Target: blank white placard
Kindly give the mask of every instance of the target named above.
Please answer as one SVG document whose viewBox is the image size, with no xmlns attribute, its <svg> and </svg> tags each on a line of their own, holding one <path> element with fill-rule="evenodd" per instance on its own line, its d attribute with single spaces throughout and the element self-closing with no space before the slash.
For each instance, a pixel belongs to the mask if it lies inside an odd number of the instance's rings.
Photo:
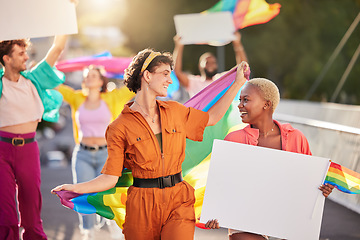
<svg viewBox="0 0 360 240">
<path fill-rule="evenodd" d="M 31 38 L 51 36 L 65 34 L 74 34 L 78 32 L 77 25 L 75 7 L 69 0 L 2 0 L 1 3 L 0 26 L 0 40 L 6 40 L 26 38 Z"/>
<path fill-rule="evenodd" d="M 233 21 L 232 14 L 229 12 L 219 12 L 215 13 L 187 14 L 175 15 L 174 19 L 177 35 L 181 36 L 181 41 L 184 45 L 191 44 L 197 44 L 224 45 L 235 39 L 234 33 L 236 30 Z"/>
<path fill-rule="evenodd" d="M 323 182 L 330 163 L 329 159 L 243 144 L 219 140 L 214 141 L 202 212 L 200 221 L 204 223 L 211 219 L 218 219 L 221 227 L 229 228 L 272 236 L 290 240 L 318 240 L 319 236 L 325 198 L 318 188 Z"/>
</svg>

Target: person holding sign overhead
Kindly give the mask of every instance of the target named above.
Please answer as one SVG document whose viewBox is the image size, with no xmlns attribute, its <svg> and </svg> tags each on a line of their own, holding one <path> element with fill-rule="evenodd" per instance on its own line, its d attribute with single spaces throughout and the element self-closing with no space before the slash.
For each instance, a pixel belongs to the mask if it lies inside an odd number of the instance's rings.
<svg viewBox="0 0 360 240">
<path fill-rule="evenodd" d="M 65 184 L 55 187 L 52 192 L 66 190 L 78 193 L 89 193 L 103 191 L 114 187 L 122 173 L 124 167 L 130 169 L 134 178 L 134 184 L 129 187 L 126 204 L 126 214 L 123 232 L 127 240 L 189 240 L 194 238 L 195 222 L 194 204 L 195 200 L 193 187 L 182 179 L 182 163 L 185 157 L 186 138 L 202 142 L 204 127 L 215 125 L 225 113 L 235 96 L 246 80 L 243 73 L 248 69 L 248 64 L 243 62 L 238 66 L 236 79 L 224 95 L 208 112 L 186 107 L 175 101 L 160 101 L 155 98 L 167 96 L 167 88 L 172 82 L 170 75 L 173 63 L 170 53 L 159 53 L 149 49 L 145 49 L 137 54 L 125 72 L 125 84 L 132 91 L 136 93 L 135 100 L 127 104 L 118 118 L 109 125 L 106 134 L 106 138 L 108 146 L 108 157 L 100 176 L 90 181 L 76 184 Z"/>
<path fill-rule="evenodd" d="M 280 100 L 280 96 L 278 88 L 272 81 L 262 78 L 255 78 L 248 81 L 241 92 L 240 97 L 240 102 L 238 106 L 240 113 L 243 122 L 250 124 L 243 129 L 232 132 L 227 135 L 224 140 L 263 147 L 310 155 L 311 153 L 307 139 L 300 131 L 294 128 L 289 124 L 283 124 L 273 119 L 273 114 Z M 268 239 L 268 237 L 250 233 L 229 229 L 229 240 L 259 240 Z M 325 197 L 331 193 L 334 187 L 328 183 L 319 187 Z M 219 224 L 217 220 L 209 220 L 204 227 L 211 228 L 219 228 Z"/>
<path fill-rule="evenodd" d="M 175 73 L 181 85 L 188 91 L 190 98 L 192 97 L 204 88 L 209 85 L 218 78 L 219 78 L 217 60 L 215 56 L 211 53 L 207 52 L 201 55 L 199 59 L 199 67 L 200 75 L 193 75 L 183 72 L 182 64 L 183 56 L 183 52 L 184 46 L 181 42 L 181 37 L 177 35 L 174 38 L 175 47 L 173 54 L 175 61 L 174 73 Z M 248 62 L 246 54 L 243 46 L 241 42 L 241 35 L 237 30 L 235 33 L 235 40 L 232 42 L 234 49 L 236 59 L 236 63 L 239 64 L 243 61 Z"/>
<path fill-rule="evenodd" d="M 39 150 L 35 137 L 37 126 L 42 118 L 47 121 L 57 121 L 58 112 L 62 99 L 61 95 L 57 95 L 55 90 L 47 91 L 64 82 L 64 77 L 55 72 L 52 68 L 65 46 L 66 36 L 56 36 L 53 45 L 43 60 L 28 72 L 26 68 L 26 62 L 29 58 L 26 51 L 30 43 L 27 39 L 0 41 L 0 61 L 4 68 L 0 70 L 0 87 L 1 91 L 0 104 L 0 180 L 2 190 L 0 197 L 0 239 L 19 239 L 19 231 L 15 196 L 17 188 L 21 225 L 24 229 L 23 239 L 47 239 L 42 227 L 42 222 L 40 216 L 42 199 L 41 201 L 40 183 L 41 179 L 40 168 Z"/>
<path fill-rule="evenodd" d="M 0 71 L 0 184 L 1 188 L 0 201 L 0 240 L 19 240 L 19 225 L 17 209 L 20 213 L 20 226 L 23 227 L 22 240 L 47 239 L 42 226 L 41 214 L 42 200 L 40 189 L 41 176 L 40 169 L 39 149 L 35 137 L 37 127 L 41 119 L 52 122 L 57 121 L 59 115 L 58 111 L 62 101 L 61 94 L 52 89 L 64 82 L 64 75 L 52 68 L 65 47 L 67 35 L 55 36 L 52 46 L 43 60 L 30 70 L 26 70 L 26 63 L 29 58 L 26 50 L 30 43 L 27 39 L 0 41 L 0 61 L 3 67 Z"/>
</svg>

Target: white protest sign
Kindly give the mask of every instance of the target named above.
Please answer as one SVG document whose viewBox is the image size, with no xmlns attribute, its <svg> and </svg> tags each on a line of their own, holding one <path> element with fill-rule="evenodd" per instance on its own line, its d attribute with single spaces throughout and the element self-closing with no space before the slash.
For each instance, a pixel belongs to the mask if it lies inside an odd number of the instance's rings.
<svg viewBox="0 0 360 240">
<path fill-rule="evenodd" d="M 232 14 L 229 12 L 219 12 L 215 13 L 210 13 L 188 14 L 183 14 L 174 16 L 174 20 L 177 34 L 181 37 L 181 41 L 184 45 L 191 44 L 206 44 L 215 45 L 219 46 L 227 44 L 231 41 L 235 39 L 234 33 L 236 29 L 233 22 Z"/>
<path fill-rule="evenodd" d="M 323 182 L 330 163 L 329 159 L 294 153 L 266 148 L 214 139 L 214 143 L 205 193 L 204 201 L 200 221 L 204 223 L 211 219 L 218 219 L 221 227 L 229 228 L 291 240 L 318 240 L 319 236 L 325 198 L 318 188 Z"/>
<path fill-rule="evenodd" d="M 1 3 L 0 26 L 0 40 L 8 40 L 26 38 L 32 38 L 43 37 L 66 34 L 74 34 L 78 32 L 76 18 L 75 5 L 68 0 L 2 0 Z"/>
</svg>

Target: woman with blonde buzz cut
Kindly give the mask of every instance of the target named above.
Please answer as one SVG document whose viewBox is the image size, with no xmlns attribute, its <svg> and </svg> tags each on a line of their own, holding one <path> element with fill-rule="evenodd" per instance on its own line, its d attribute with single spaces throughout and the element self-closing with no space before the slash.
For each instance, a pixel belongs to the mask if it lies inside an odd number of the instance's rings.
<svg viewBox="0 0 360 240">
<path fill-rule="evenodd" d="M 270 80 L 263 78 L 255 78 L 248 81 L 241 92 L 240 97 L 240 102 L 238 106 L 240 112 L 240 116 L 243 122 L 249 124 L 245 128 L 240 130 L 229 133 L 224 140 L 258 146 L 310 155 L 311 153 L 307 139 L 300 131 L 294 128 L 289 123 L 283 124 L 273 119 L 273 114 L 280 100 L 280 94 L 276 85 Z M 268 236 L 256 234 L 229 229 L 229 240 L 260 240 L 269 239 Z M 319 187 L 325 197 L 329 195 L 334 187 L 328 183 Z M 219 228 L 219 224 L 217 220 L 210 220 L 204 225 L 208 228 Z"/>
</svg>

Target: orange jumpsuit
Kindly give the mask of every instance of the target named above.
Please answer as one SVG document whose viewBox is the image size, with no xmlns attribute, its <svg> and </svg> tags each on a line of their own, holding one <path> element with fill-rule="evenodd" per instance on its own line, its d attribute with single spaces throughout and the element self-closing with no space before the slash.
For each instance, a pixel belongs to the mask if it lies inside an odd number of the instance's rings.
<svg viewBox="0 0 360 240">
<path fill-rule="evenodd" d="M 185 157 L 186 138 L 196 141 L 202 141 L 203 133 L 209 118 L 208 113 L 184 106 L 174 101 L 157 101 L 159 108 L 161 123 L 163 152 L 161 152 L 159 144 L 151 128 L 141 114 L 129 108 L 132 103 L 127 104 L 117 119 L 109 125 L 106 134 L 108 146 L 108 158 L 101 173 L 120 176 L 124 167 L 131 169 L 134 177 L 139 178 L 156 178 L 175 174 L 181 171 L 182 163 Z M 126 214 L 123 232 L 127 240 L 149 240 L 153 239 L 172 240 L 182 240 L 193 239 L 195 227 L 194 203 L 195 199 L 193 187 L 183 180 L 174 186 L 162 189 L 158 188 L 140 188 L 132 186 L 128 188 L 128 196 L 126 204 Z"/>
</svg>

